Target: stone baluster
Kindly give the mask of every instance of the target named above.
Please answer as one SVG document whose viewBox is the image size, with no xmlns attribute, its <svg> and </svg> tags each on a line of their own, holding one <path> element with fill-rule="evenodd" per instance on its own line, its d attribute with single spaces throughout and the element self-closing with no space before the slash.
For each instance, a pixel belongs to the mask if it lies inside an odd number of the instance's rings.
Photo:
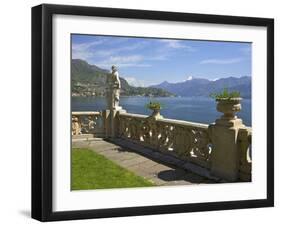
<svg viewBox="0 0 281 226">
<path fill-rule="evenodd" d="M 251 141 L 251 130 L 248 128 L 244 128 L 246 129 L 241 129 L 239 132 L 238 137 L 240 144 L 240 161 L 239 176 L 241 181 L 251 181 L 251 168 L 252 164 L 250 155 Z"/>
<path fill-rule="evenodd" d="M 81 123 L 79 122 L 79 118 L 76 116 L 72 116 L 72 135 L 80 135 L 81 133 Z"/>
</svg>

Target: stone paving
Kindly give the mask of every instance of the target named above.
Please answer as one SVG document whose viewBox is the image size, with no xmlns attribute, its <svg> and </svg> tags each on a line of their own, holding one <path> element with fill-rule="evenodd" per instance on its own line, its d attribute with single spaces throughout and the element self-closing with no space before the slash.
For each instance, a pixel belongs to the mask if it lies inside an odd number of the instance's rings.
<svg viewBox="0 0 281 226">
<path fill-rule="evenodd" d="M 185 185 L 205 183 L 217 183 L 212 180 L 202 176 L 200 176 L 189 171 L 175 167 L 175 166 L 165 164 L 157 159 L 145 156 L 137 150 L 141 150 L 141 148 L 137 149 L 137 148 L 132 149 L 122 146 L 113 143 L 105 140 L 96 138 L 97 139 L 81 140 L 83 139 L 72 140 L 72 148 L 85 148 L 90 149 L 104 156 L 119 165 L 140 176 L 152 181 L 157 185 Z"/>
</svg>

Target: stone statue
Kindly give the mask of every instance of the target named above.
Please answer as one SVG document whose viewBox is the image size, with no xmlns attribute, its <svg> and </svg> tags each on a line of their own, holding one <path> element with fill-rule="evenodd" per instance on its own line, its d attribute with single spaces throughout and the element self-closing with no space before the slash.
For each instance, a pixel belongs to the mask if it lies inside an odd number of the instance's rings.
<svg viewBox="0 0 281 226">
<path fill-rule="evenodd" d="M 111 110 L 119 110 L 123 108 L 119 106 L 120 94 L 121 85 L 118 72 L 116 66 L 113 65 L 112 68 L 111 74 L 108 75 L 107 82 L 108 86 L 107 91 L 107 98 L 108 108 Z"/>
</svg>

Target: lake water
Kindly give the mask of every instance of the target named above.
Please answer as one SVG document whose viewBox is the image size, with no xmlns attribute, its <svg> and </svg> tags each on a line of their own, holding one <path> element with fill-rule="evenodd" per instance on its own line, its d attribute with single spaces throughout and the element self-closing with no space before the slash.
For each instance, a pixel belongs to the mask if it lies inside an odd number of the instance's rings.
<svg viewBox="0 0 281 226">
<path fill-rule="evenodd" d="M 164 105 L 162 111 L 161 109 L 161 114 L 166 118 L 182 120 L 190 121 L 209 124 L 215 121 L 223 113 L 217 112 L 216 107 L 216 103 L 213 99 L 205 97 L 160 97 L 156 98 L 144 97 L 120 97 L 120 105 L 129 113 L 133 113 L 149 115 L 152 112 L 144 106 L 151 101 L 157 101 Z M 103 97 L 72 97 L 72 111 L 98 111 L 106 109 L 106 99 Z M 242 99 L 242 110 L 238 113 L 238 117 L 242 118 L 245 125 L 251 126 L 251 99 Z"/>
</svg>

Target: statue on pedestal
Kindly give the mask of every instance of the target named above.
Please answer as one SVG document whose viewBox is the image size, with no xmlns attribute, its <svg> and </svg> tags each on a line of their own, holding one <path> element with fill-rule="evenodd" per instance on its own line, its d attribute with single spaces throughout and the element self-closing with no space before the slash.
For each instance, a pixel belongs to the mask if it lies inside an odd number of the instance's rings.
<svg viewBox="0 0 281 226">
<path fill-rule="evenodd" d="M 119 74 L 116 67 L 113 64 L 111 73 L 108 75 L 107 82 L 107 97 L 108 109 L 113 110 L 119 110 L 123 108 L 119 106 L 120 96 L 121 82 L 120 84 Z"/>
</svg>

